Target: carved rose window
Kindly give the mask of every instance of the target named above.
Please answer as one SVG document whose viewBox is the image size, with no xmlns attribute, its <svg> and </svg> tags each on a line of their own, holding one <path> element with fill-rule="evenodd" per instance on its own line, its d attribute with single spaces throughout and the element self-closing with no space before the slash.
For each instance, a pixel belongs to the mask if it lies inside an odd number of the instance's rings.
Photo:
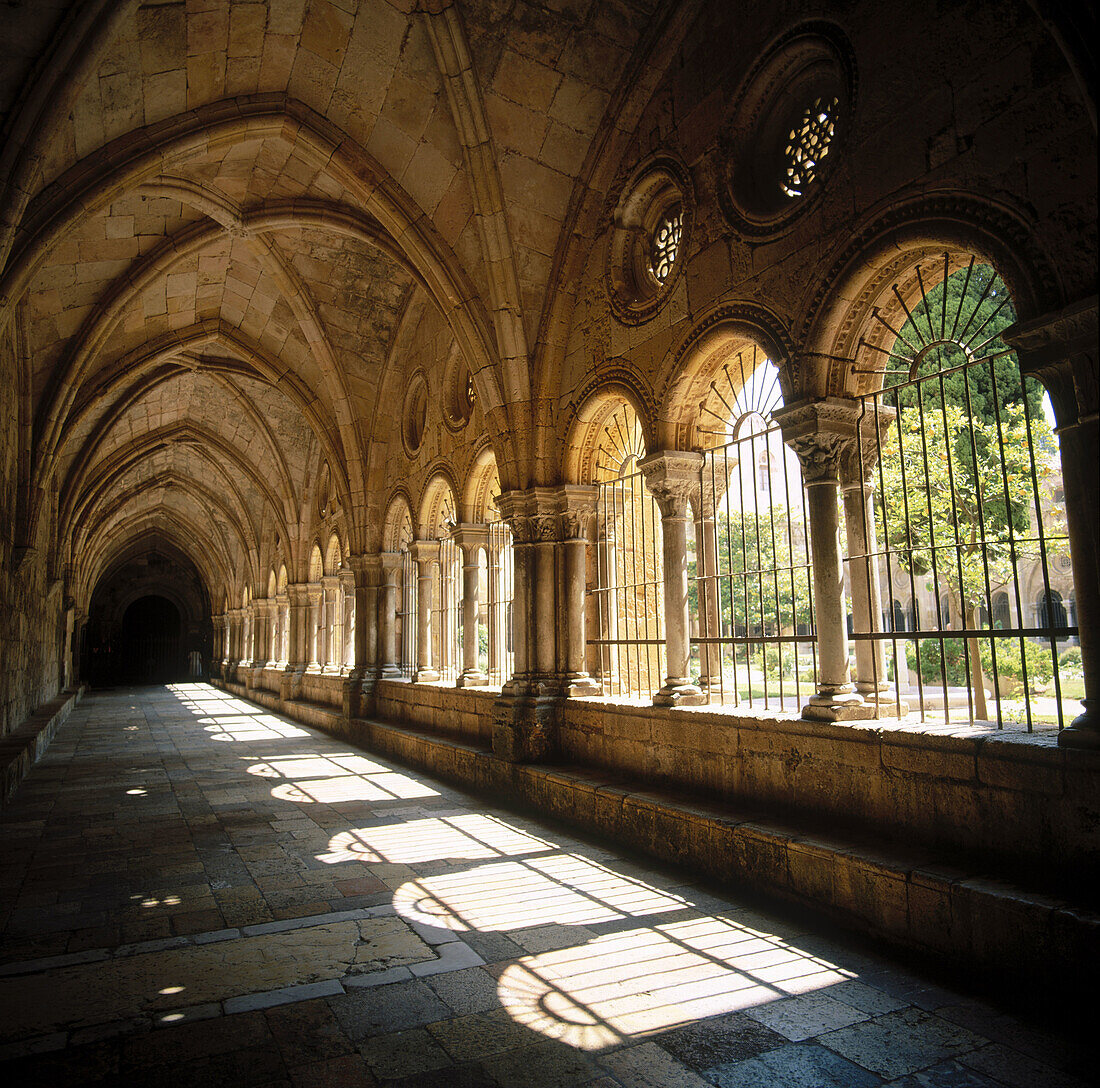
<svg viewBox="0 0 1100 1088">
<path fill-rule="evenodd" d="M 817 177 L 820 164 L 828 154 L 835 132 L 838 98 L 827 99 L 818 97 L 804 113 L 798 125 L 790 130 L 785 151 L 786 169 L 781 188 L 788 197 L 795 198 L 802 196 L 806 189 Z"/>
</svg>

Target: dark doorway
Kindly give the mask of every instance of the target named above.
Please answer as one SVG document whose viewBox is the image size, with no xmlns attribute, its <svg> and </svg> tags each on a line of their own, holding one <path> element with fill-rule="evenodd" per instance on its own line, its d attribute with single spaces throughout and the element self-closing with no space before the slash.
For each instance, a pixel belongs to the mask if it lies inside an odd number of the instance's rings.
<svg viewBox="0 0 1100 1088">
<path fill-rule="evenodd" d="M 126 684 L 152 684 L 167 683 L 185 678 L 186 670 L 181 644 L 181 619 L 177 607 L 164 597 L 152 595 L 137 599 L 126 608 L 116 644 L 111 649 L 111 682 Z"/>
</svg>

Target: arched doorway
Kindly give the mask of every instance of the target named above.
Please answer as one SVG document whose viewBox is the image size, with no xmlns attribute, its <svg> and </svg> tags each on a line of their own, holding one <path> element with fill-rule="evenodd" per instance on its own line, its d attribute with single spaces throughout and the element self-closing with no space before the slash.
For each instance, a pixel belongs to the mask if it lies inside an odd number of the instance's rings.
<svg viewBox="0 0 1100 1088">
<path fill-rule="evenodd" d="M 115 683 L 146 684 L 166 683 L 185 678 L 186 671 L 181 642 L 181 618 L 177 607 L 166 598 L 158 595 L 147 595 L 136 600 L 127 607 L 123 616 L 117 650 L 112 654 Z"/>
</svg>

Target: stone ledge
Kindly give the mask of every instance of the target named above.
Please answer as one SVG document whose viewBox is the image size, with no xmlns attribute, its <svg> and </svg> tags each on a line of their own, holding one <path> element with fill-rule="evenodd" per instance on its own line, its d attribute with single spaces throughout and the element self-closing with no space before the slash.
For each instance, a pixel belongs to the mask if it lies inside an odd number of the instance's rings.
<svg viewBox="0 0 1100 1088">
<path fill-rule="evenodd" d="M 2 786 L 0 797 L 0 807 L 6 806 L 33 765 L 44 753 L 59 726 L 67 719 L 73 707 L 81 700 L 84 690 L 83 685 L 75 690 L 63 692 L 42 706 L 25 720 L 17 729 L 0 739 L 0 779 Z"/>
</svg>

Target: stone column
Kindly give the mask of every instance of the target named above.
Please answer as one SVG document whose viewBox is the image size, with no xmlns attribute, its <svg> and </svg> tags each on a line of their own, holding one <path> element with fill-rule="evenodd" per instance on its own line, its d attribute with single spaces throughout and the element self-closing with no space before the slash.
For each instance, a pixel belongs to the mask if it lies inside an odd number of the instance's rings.
<svg viewBox="0 0 1100 1088">
<path fill-rule="evenodd" d="M 896 413 L 889 406 L 879 405 L 877 410 L 868 411 L 858 422 L 858 435 L 844 447 L 839 464 L 839 476 L 844 506 L 846 535 L 849 558 L 849 575 L 854 629 L 858 633 L 882 633 L 881 573 L 874 519 L 874 471 Z M 867 704 L 878 706 L 878 711 L 903 715 L 908 711 L 907 705 L 899 702 L 887 677 L 886 647 L 884 639 L 856 639 L 855 644 L 855 689 Z"/>
<path fill-rule="evenodd" d="M 487 677 L 480 669 L 478 657 L 479 575 L 479 550 L 487 547 L 488 533 L 485 526 L 461 524 L 452 532 L 452 537 L 462 554 L 462 594 L 463 668 L 457 682 L 457 687 L 483 686 L 487 681 Z"/>
<path fill-rule="evenodd" d="M 417 670 L 413 678 L 414 682 L 437 682 L 441 674 L 434 668 L 432 656 L 432 642 L 433 566 L 438 562 L 439 546 L 436 541 L 416 541 L 410 547 L 417 564 L 418 595 L 417 600 Z"/>
<path fill-rule="evenodd" d="M 340 571 L 338 577 L 338 594 L 342 602 L 341 621 L 338 643 L 340 670 L 347 675 L 356 667 L 357 659 L 355 643 L 357 617 L 364 614 L 360 609 L 357 597 L 354 571 L 349 561 Z M 373 577 L 370 585 L 371 595 L 375 601 L 374 613 L 377 617 L 377 577 Z M 363 661 L 364 667 L 373 668 L 377 656 L 376 651 Z M 376 556 L 363 557 L 372 560 L 371 572 L 377 576 L 378 561 Z M 376 638 L 377 630 L 375 625 L 370 633 Z"/>
<path fill-rule="evenodd" d="M 654 495 L 662 516 L 665 640 L 667 673 L 664 684 L 654 697 L 654 705 L 672 706 L 701 704 L 707 698 L 691 681 L 689 672 L 690 648 L 688 591 L 687 528 L 691 499 L 698 496 L 703 458 L 701 454 L 688 451 L 667 451 L 648 456 L 638 464 L 650 492 Z"/>
<path fill-rule="evenodd" d="M 530 646 L 533 669 L 537 674 L 537 692 L 541 695 L 557 695 L 560 691 L 557 650 L 557 622 L 558 614 L 556 558 L 560 531 L 560 518 L 555 508 L 548 508 L 547 495 L 537 495 L 536 510 L 532 518 L 534 533 L 533 550 L 533 636 Z"/>
<path fill-rule="evenodd" d="M 307 628 L 311 610 L 310 591 L 312 587 L 307 584 L 296 583 L 287 586 L 287 662 L 280 681 L 280 694 L 282 699 L 295 699 L 300 695 L 302 678 L 307 666 L 308 648 L 307 644 L 308 636 Z"/>
<path fill-rule="evenodd" d="M 562 682 L 562 693 L 571 697 L 598 694 L 600 689 L 587 671 L 586 612 L 586 555 L 595 522 L 597 491 L 595 487 L 566 485 L 558 489 L 557 500 L 560 511 L 561 530 L 562 574 L 559 606 Z"/>
<path fill-rule="evenodd" d="M 777 411 L 774 417 L 782 430 L 783 438 L 800 459 L 807 492 L 815 613 L 818 648 L 818 690 L 803 709 L 803 718 L 832 721 L 869 719 L 875 715 L 875 707 L 867 705 L 851 684 L 843 579 L 843 564 L 839 520 L 839 464 L 842 452 L 854 439 L 860 404 L 844 398 L 827 398 L 818 401 L 800 402 Z"/>
<path fill-rule="evenodd" d="M 1001 335 L 1003 339 L 1017 349 L 1021 371 L 1040 380 L 1049 394 L 1054 411 L 1060 450 L 1068 534 L 1073 565 L 1074 590 L 1084 679 L 1084 712 L 1059 733 L 1059 746 L 1100 750 L 1100 514 L 1096 472 L 1100 457 L 1097 324 L 1097 299 L 1095 295 L 1056 313 L 1015 325 Z"/>
<path fill-rule="evenodd" d="M 289 597 L 286 593 L 276 597 L 276 623 L 274 657 L 275 663 L 284 667 L 288 661 L 290 656 Z"/>
<path fill-rule="evenodd" d="M 402 677 L 398 661 L 396 627 L 397 599 L 397 580 L 402 568 L 402 557 L 400 553 L 381 553 L 381 581 L 378 606 L 379 646 L 379 676 L 383 679 L 397 679 Z"/>
<path fill-rule="evenodd" d="M 726 481 L 717 477 L 704 462 L 700 492 L 694 509 L 697 568 L 700 579 L 698 585 L 699 617 L 700 635 L 702 639 L 719 638 L 721 633 L 720 598 L 718 584 L 718 540 L 716 516 L 717 505 L 724 496 Z M 700 644 L 700 689 L 720 692 L 722 685 L 722 662 L 721 645 L 703 640 Z"/>
<path fill-rule="evenodd" d="M 511 528 L 513 545 L 513 596 L 512 619 L 513 653 L 513 675 L 504 682 L 502 694 L 514 696 L 526 693 L 530 684 L 532 664 L 528 654 L 528 642 L 532 634 L 532 604 L 535 526 L 527 511 L 527 494 L 522 492 L 505 492 L 497 500 L 498 509 Z"/>
<path fill-rule="evenodd" d="M 340 579 L 345 595 L 345 611 L 355 614 L 354 632 L 343 688 L 343 708 L 345 717 L 349 720 L 369 713 L 378 669 L 378 630 L 377 621 L 380 577 L 382 573 L 382 564 L 380 555 L 359 555 L 348 557 L 346 569 L 341 570 Z"/>
<path fill-rule="evenodd" d="M 339 577 L 335 575 L 327 575 L 322 580 L 322 595 L 323 593 L 321 636 L 322 648 L 320 662 L 325 673 L 340 673 L 342 664 L 342 644 L 341 629 L 343 620 L 342 593 Z"/>
<path fill-rule="evenodd" d="M 312 671 L 320 669 L 321 643 L 321 626 L 322 616 L 321 612 L 323 592 L 319 583 L 309 583 L 308 588 L 308 609 L 306 617 L 307 633 L 306 653 L 307 657 L 307 668 Z"/>
</svg>

